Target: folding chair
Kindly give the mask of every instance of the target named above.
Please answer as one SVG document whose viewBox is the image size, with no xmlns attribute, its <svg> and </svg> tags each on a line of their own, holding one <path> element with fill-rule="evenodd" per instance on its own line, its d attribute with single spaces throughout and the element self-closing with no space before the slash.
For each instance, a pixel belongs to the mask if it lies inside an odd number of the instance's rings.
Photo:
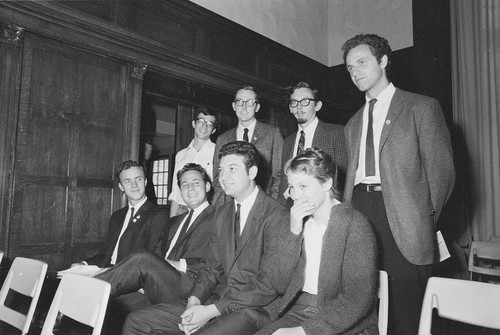
<svg viewBox="0 0 500 335">
<path fill-rule="evenodd" d="M 17 256 L 14 260 L 0 291 L 0 319 L 18 329 L 24 334 L 28 332 L 40 294 L 47 270 L 47 264 L 41 261 Z M 5 301 L 10 290 L 15 291 L 23 295 L 32 298 L 26 315 L 6 306 Z"/>
<path fill-rule="evenodd" d="M 379 270 L 379 284 L 378 297 L 379 301 L 378 312 L 378 323 L 379 335 L 386 335 L 388 327 L 388 318 L 389 310 L 388 312 L 389 300 L 388 275 L 386 271 Z"/>
<path fill-rule="evenodd" d="M 109 297 L 110 291 L 110 284 L 102 280 L 91 277 L 69 274 L 65 274 L 62 278 L 50 307 L 42 330 L 41 335 L 53 335 L 53 329 L 59 312 L 87 326 L 93 327 L 92 335 L 99 335 L 101 331 Z"/>
<path fill-rule="evenodd" d="M 427 335 L 431 334 L 433 308 L 436 308 L 440 317 L 473 325 L 495 329 L 500 329 L 500 319 L 499 315 L 500 307 L 500 285 L 466 280 L 432 277 L 428 281 L 421 311 L 420 321 L 418 335 Z"/>
<path fill-rule="evenodd" d="M 470 280 L 475 278 L 474 274 L 478 275 L 480 280 L 485 276 L 490 276 L 488 279 L 498 282 L 500 281 L 500 243 L 492 242 L 485 242 L 473 241 L 470 248 L 468 264 L 468 269 L 470 273 Z"/>
<path fill-rule="evenodd" d="M 500 236 L 498 235 L 491 235 L 489 238 L 489 242 L 493 242 L 497 243 L 500 242 Z"/>
</svg>

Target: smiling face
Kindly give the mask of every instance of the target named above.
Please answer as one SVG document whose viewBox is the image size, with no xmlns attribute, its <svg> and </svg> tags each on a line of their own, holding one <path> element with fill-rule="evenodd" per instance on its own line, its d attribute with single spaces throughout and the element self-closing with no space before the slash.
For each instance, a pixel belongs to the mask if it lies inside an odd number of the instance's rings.
<svg viewBox="0 0 500 335">
<path fill-rule="evenodd" d="M 212 115 L 206 115 L 200 112 L 197 119 L 192 121 L 192 125 L 194 129 L 195 137 L 201 140 L 208 140 L 212 134 L 216 131 L 215 125 L 216 117 Z"/>
<path fill-rule="evenodd" d="M 189 208 L 194 209 L 198 207 L 206 201 L 206 195 L 210 190 L 210 183 L 204 182 L 203 177 L 199 171 L 193 170 L 188 170 L 182 174 L 179 182 L 181 194 L 184 201 Z"/>
<path fill-rule="evenodd" d="M 297 107 L 293 108 L 289 107 L 290 111 L 295 117 L 300 127 L 304 128 L 312 122 L 316 116 L 316 113 L 321 109 L 322 105 L 322 101 L 310 101 L 308 106 L 303 106 L 299 103 Z M 303 87 L 294 90 L 290 97 L 290 100 L 294 100 L 299 102 L 304 99 L 314 99 L 313 91 L 309 88 Z"/>
<path fill-rule="evenodd" d="M 119 176 L 120 181 L 119 186 L 120 190 L 125 193 L 131 205 L 135 205 L 139 202 L 146 197 L 145 192 L 145 187 L 147 182 L 144 173 L 143 169 L 137 166 L 133 166 L 123 171 L 122 170 Z"/>
<path fill-rule="evenodd" d="M 219 180 L 221 187 L 226 194 L 234 198 L 238 202 L 242 201 L 253 192 L 255 185 L 254 179 L 257 174 L 257 167 L 253 166 L 247 171 L 244 161 L 244 157 L 236 154 L 229 154 L 221 158 L 219 168 Z"/>
<path fill-rule="evenodd" d="M 386 75 L 387 57 L 386 55 L 382 56 L 379 63 L 374 55 L 373 55 L 369 46 L 365 44 L 361 44 L 351 49 L 347 55 L 346 60 L 346 67 L 354 84 L 357 86 L 360 91 L 367 93 L 368 97 L 373 98 L 377 97 L 379 93 L 389 85 L 389 82 Z"/>
<path fill-rule="evenodd" d="M 233 101 L 232 106 L 238 118 L 239 122 L 242 126 L 248 126 L 255 119 L 255 115 L 260 108 L 260 104 L 258 102 L 249 108 L 245 102 L 242 106 L 238 106 Z M 235 102 L 237 100 L 245 101 L 252 100 L 256 100 L 257 96 L 255 92 L 251 90 L 241 89 L 237 91 L 235 98 Z"/>
<path fill-rule="evenodd" d="M 316 211 L 324 206 L 329 204 L 329 191 L 332 186 L 332 181 L 331 179 L 322 184 L 313 176 L 302 173 L 288 173 L 287 177 L 290 195 L 294 202 L 307 202 L 315 207 Z"/>
</svg>

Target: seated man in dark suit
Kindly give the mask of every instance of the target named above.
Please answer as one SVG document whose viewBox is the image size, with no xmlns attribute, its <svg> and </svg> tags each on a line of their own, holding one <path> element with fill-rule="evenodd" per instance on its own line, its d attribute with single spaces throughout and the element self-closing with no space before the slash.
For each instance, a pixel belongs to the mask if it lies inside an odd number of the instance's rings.
<svg viewBox="0 0 500 335">
<path fill-rule="evenodd" d="M 207 202 L 207 194 L 211 189 L 210 179 L 204 168 L 194 163 L 187 163 L 178 173 L 178 182 L 182 197 L 188 207 L 189 211 L 166 220 L 161 240 L 157 245 L 154 253 L 147 250 L 141 250 L 132 254 L 114 267 L 95 277 L 111 283 L 111 296 L 116 297 L 124 294 L 133 293 L 140 289 L 150 304 L 148 305 L 171 301 L 180 297 L 187 299 L 198 274 L 202 257 L 208 252 L 208 238 L 212 221 L 213 207 Z"/>
<path fill-rule="evenodd" d="M 289 224 L 289 214 L 285 209 L 256 185 L 255 178 L 258 172 L 259 153 L 252 144 L 242 141 L 226 143 L 220 150 L 219 181 L 224 192 L 234 199 L 215 209 L 213 220 L 212 233 L 210 237 L 210 252 L 206 254 L 207 264 L 200 269 L 196 283 L 190 292 L 189 300 L 177 299 L 169 303 L 158 304 L 149 308 L 135 311 L 129 314 L 124 325 L 122 334 L 182 334 L 181 327 L 185 333 L 228 335 L 243 335 L 248 333 L 248 324 L 243 319 L 252 323 L 252 319 L 239 317 L 235 311 L 267 305 L 277 297 L 263 269 L 272 254 L 278 252 L 276 248 L 280 226 Z"/>
<path fill-rule="evenodd" d="M 113 213 L 110 219 L 108 231 L 103 250 L 98 254 L 87 259 L 82 263 L 90 265 L 96 265 L 102 268 L 108 267 L 116 264 L 133 252 L 142 249 L 153 250 L 160 239 L 162 228 L 168 217 L 166 211 L 159 209 L 156 205 L 149 201 L 145 193 L 145 188 L 147 181 L 144 167 L 135 161 L 128 160 L 122 163 L 119 167 L 116 173 L 116 178 L 119 182 L 119 189 L 124 192 L 128 200 L 128 206 L 121 209 Z"/>
</svg>

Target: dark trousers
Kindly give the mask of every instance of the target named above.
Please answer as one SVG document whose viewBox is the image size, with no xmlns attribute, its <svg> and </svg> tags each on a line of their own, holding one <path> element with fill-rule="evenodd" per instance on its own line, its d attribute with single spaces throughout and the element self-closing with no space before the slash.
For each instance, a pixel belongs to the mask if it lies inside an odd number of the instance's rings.
<svg viewBox="0 0 500 335">
<path fill-rule="evenodd" d="M 104 280 L 111 284 L 111 297 L 117 297 L 136 292 L 142 288 L 147 298 L 151 304 L 170 302 L 178 298 L 181 293 L 181 273 L 163 259 L 149 251 L 142 250 L 132 254 L 115 266 L 108 270 L 96 276 L 96 278 Z M 123 300 L 134 309 L 133 305 L 138 302 L 134 299 L 132 300 Z"/>
<path fill-rule="evenodd" d="M 135 311 L 129 314 L 126 320 L 122 331 L 122 335 L 147 335 L 151 334 L 158 335 L 171 335 L 175 334 L 182 335 L 183 333 L 178 326 L 181 322 L 180 315 L 184 312 L 186 305 L 186 301 L 178 299 L 174 302 L 166 304 L 158 304 L 146 309 Z M 259 329 L 270 323 L 270 319 L 264 316 L 256 310 L 248 308 L 244 308 L 240 310 L 214 318 L 196 332 L 197 335 L 252 335 Z"/>
<path fill-rule="evenodd" d="M 417 334 L 422 303 L 423 298 L 427 281 L 432 272 L 432 265 L 415 265 L 409 262 L 401 253 L 395 241 L 390 228 L 385 208 L 382 192 L 369 192 L 354 190 L 352 201 L 353 206 L 366 216 L 372 225 L 376 233 L 379 246 L 379 255 L 380 269 L 385 270 L 389 276 L 389 334 L 400 335 Z"/>
</svg>

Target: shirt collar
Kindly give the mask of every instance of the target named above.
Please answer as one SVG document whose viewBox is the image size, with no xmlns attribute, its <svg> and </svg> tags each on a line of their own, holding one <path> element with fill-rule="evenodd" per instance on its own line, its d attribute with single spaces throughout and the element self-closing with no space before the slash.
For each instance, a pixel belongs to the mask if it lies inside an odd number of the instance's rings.
<svg viewBox="0 0 500 335">
<path fill-rule="evenodd" d="M 241 206 L 247 208 L 251 208 L 251 207 L 255 201 L 256 198 L 259 190 L 259 186 L 255 186 L 255 188 L 251 194 L 241 202 L 240 201 Z M 234 200 L 235 208 L 238 203 L 236 200 Z"/>
<path fill-rule="evenodd" d="M 244 127 L 239 123 L 238 122 L 238 127 L 242 134 L 244 132 L 244 128 L 248 128 L 249 132 L 249 133 L 253 133 L 256 123 L 256 119 L 254 119 L 251 124 L 245 127 Z"/>
<path fill-rule="evenodd" d="M 301 128 L 298 124 L 298 132 L 297 132 L 299 135 L 302 130 L 306 135 L 313 134 L 314 134 L 315 131 L 319 122 L 319 120 L 316 115 L 315 117 L 311 122 L 311 123 L 304 128 Z"/>
<path fill-rule="evenodd" d="M 129 209 L 132 207 L 134 208 L 134 213 L 137 213 L 144 203 L 148 200 L 147 197 L 144 197 L 144 199 L 140 201 L 140 202 L 135 205 L 132 205 L 130 202 L 128 203 Z"/>
<path fill-rule="evenodd" d="M 385 104 L 388 102 L 390 102 L 394 94 L 396 89 L 394 85 L 391 82 L 376 98 L 378 103 Z M 365 97 L 366 102 L 368 102 L 373 99 L 370 99 L 366 94 Z"/>
</svg>

